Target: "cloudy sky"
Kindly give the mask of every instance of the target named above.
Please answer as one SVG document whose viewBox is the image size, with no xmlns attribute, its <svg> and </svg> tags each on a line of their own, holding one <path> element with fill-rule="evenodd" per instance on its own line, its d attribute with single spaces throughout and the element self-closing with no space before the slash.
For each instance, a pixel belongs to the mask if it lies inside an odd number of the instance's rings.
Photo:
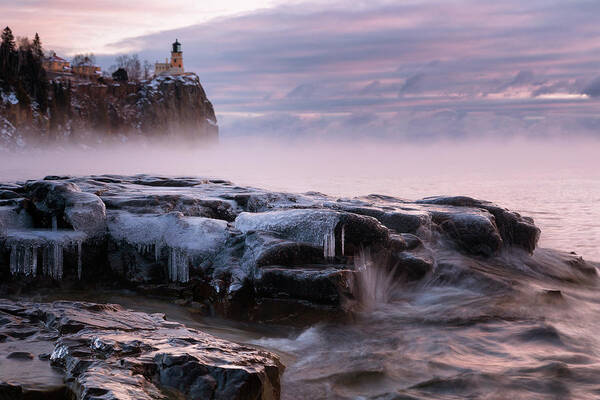
<svg viewBox="0 0 600 400">
<path fill-rule="evenodd" d="M 165 58 L 175 37 L 183 43 L 185 69 L 197 72 L 215 107 L 223 136 L 256 135 L 287 137 L 378 137 L 420 140 L 439 138 L 504 137 L 600 137 L 600 2 L 596 0 L 515 0 L 493 1 L 482 0 L 330 1 L 227 0 L 211 1 L 153 1 L 0 0 L 0 22 L 13 28 L 17 36 L 39 32 L 45 45 L 65 55 L 88 50 L 96 52 L 103 67 L 111 64 L 116 53 L 136 53 L 152 62 Z"/>
</svg>

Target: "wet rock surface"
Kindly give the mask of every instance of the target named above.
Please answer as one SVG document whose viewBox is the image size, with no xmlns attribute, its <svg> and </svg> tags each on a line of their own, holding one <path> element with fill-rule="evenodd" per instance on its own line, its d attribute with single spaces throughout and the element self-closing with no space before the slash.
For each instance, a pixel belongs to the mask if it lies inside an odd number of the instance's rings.
<svg viewBox="0 0 600 400">
<path fill-rule="evenodd" d="M 0 399 L 100 399 L 129 400 L 181 398 L 240 399 L 278 399 L 280 394 L 280 376 L 284 368 L 276 356 L 265 351 L 229 342 L 166 320 L 162 314 L 148 314 L 126 310 L 117 305 L 74 302 L 35 303 L 17 302 L 0 299 L 0 368 Z"/>
</svg>

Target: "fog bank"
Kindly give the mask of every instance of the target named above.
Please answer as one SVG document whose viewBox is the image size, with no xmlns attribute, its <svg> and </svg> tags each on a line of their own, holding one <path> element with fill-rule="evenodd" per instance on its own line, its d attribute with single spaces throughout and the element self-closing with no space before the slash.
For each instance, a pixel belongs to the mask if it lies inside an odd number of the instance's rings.
<svg viewBox="0 0 600 400">
<path fill-rule="evenodd" d="M 47 175 L 130 174 L 150 174 L 211 177 L 233 180 L 237 184 L 260 186 L 278 190 L 300 191 L 317 190 L 328 194 L 346 196 L 373 193 L 407 196 L 420 192 L 424 195 L 449 191 L 461 181 L 467 181 L 471 185 L 481 185 L 488 181 L 509 179 L 521 181 L 572 177 L 594 179 L 600 178 L 598 154 L 600 141 L 525 141 L 521 140 L 508 142 L 484 140 L 454 143 L 447 142 L 398 144 L 382 141 L 350 141 L 338 142 L 316 141 L 282 141 L 238 138 L 224 140 L 218 145 L 201 147 L 172 142 L 159 144 L 137 143 L 121 144 L 92 149 L 72 148 L 47 148 L 2 155 L 0 162 L 0 178 L 4 181 L 39 179 Z"/>
</svg>

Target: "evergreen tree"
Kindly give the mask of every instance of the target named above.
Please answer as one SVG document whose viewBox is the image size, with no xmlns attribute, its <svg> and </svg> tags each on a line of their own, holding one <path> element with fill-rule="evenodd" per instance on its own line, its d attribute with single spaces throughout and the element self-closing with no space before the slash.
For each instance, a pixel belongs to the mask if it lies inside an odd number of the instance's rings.
<svg viewBox="0 0 600 400">
<path fill-rule="evenodd" d="M 38 59 L 42 59 L 43 57 L 43 50 L 41 41 L 39 36 L 36 32 L 34 40 L 32 44 L 32 49 L 34 56 L 38 58 Z"/>
<path fill-rule="evenodd" d="M 16 46 L 15 39 L 11 29 L 7 26 L 3 31 L 1 36 L 0 53 L 0 77 L 7 79 L 9 78 L 12 72 L 13 60 L 15 54 Z"/>
<path fill-rule="evenodd" d="M 7 26 L 3 31 L 1 37 L 2 42 L 1 45 L 4 49 L 7 49 L 4 51 L 10 51 L 14 52 L 15 51 L 15 47 L 16 45 L 14 36 L 11 29 Z"/>
</svg>

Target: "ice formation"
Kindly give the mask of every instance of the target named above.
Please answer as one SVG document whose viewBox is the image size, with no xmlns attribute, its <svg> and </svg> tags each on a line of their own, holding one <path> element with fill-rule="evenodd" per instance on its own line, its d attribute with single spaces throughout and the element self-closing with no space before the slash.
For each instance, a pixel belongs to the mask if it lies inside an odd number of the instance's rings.
<svg viewBox="0 0 600 400">
<path fill-rule="evenodd" d="M 80 280 L 82 276 L 82 244 L 87 236 L 79 232 L 34 230 L 30 231 L 12 231 L 7 231 L 6 238 L 7 243 L 10 247 L 10 271 L 11 275 L 37 276 L 42 275 L 58 280 L 62 280 L 64 273 L 64 252 L 66 248 L 77 252 L 77 275 Z"/>
<path fill-rule="evenodd" d="M 189 260 L 186 253 L 180 249 L 175 248 L 171 248 L 169 253 L 168 268 L 169 276 L 169 280 L 175 282 L 180 282 L 184 283 L 189 281 Z"/>
<path fill-rule="evenodd" d="M 10 272 L 12 275 L 21 274 L 28 276 L 36 276 L 37 272 L 37 246 L 19 246 L 15 244 L 11 245 L 10 261 Z"/>
<path fill-rule="evenodd" d="M 335 236 L 334 229 L 330 229 L 325 235 L 323 241 L 324 258 L 327 260 L 331 260 L 331 259 L 335 258 Z"/>
<path fill-rule="evenodd" d="M 189 282 L 189 267 L 192 259 L 201 260 L 212 257 L 218 253 L 225 243 L 227 236 L 226 230 L 228 222 L 200 217 L 185 217 L 178 212 L 162 215 L 135 215 L 124 212 L 116 212 L 108 222 L 109 233 L 113 239 L 126 242 L 134 246 L 140 255 L 149 256 L 153 255 L 156 262 L 160 262 L 163 254 L 163 249 L 167 251 L 167 274 L 171 282 Z"/>
<path fill-rule="evenodd" d="M 342 226 L 341 237 L 341 251 L 343 257 L 345 254 L 345 225 Z"/>
<path fill-rule="evenodd" d="M 341 215 L 338 211 L 326 210 L 302 209 L 295 209 L 291 210 L 273 211 L 268 212 L 254 213 L 243 212 L 235 219 L 235 228 L 245 233 L 251 231 L 269 231 L 278 233 L 287 239 L 312 244 L 318 246 L 324 245 L 324 237 L 331 234 L 340 220 Z"/>
<path fill-rule="evenodd" d="M 78 257 L 77 264 L 77 269 L 78 279 L 81 280 L 82 278 L 82 243 L 83 242 L 79 241 L 77 243 L 77 253 Z"/>
</svg>

